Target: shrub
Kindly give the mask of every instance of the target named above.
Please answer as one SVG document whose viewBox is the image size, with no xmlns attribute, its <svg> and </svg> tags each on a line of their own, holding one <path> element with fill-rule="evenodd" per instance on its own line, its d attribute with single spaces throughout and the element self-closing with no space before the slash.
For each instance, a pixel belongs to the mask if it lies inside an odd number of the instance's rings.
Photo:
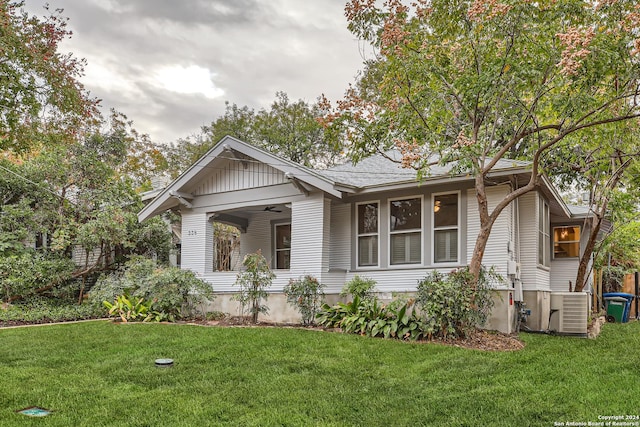
<svg viewBox="0 0 640 427">
<path fill-rule="evenodd" d="M 33 323 L 45 323 L 92 319 L 104 317 L 104 309 L 101 307 L 96 307 L 89 304 L 83 304 L 79 305 L 75 302 L 71 302 L 58 299 L 38 297 L 25 302 L 0 307 L 0 324 Z"/>
<path fill-rule="evenodd" d="M 238 274 L 235 284 L 240 287 L 240 291 L 233 296 L 233 299 L 239 301 L 242 314 L 250 314 L 253 323 L 257 323 L 259 313 L 268 313 L 268 307 L 261 302 L 269 297 L 266 290 L 270 287 L 275 276 L 270 269 L 267 261 L 259 250 L 258 252 L 246 255 L 243 260 L 243 264 L 245 271 Z"/>
<path fill-rule="evenodd" d="M 307 275 L 304 278 L 295 280 L 292 278 L 283 290 L 289 304 L 293 306 L 299 311 L 302 316 L 302 321 L 304 325 L 310 325 L 315 323 L 315 318 L 321 307 L 324 296 L 323 290 L 324 286 L 313 276 Z"/>
<path fill-rule="evenodd" d="M 344 332 L 376 337 L 416 340 L 425 337 L 425 326 L 420 318 L 416 314 L 412 300 L 395 307 L 381 305 L 377 298 L 362 299 L 355 295 L 353 301 L 346 303 L 339 303 L 333 306 L 323 305 L 322 310 L 318 315 L 318 323 L 326 327 L 341 328 Z"/>
<path fill-rule="evenodd" d="M 160 268 L 153 260 L 140 257 L 133 257 L 125 266 L 123 270 L 110 275 L 101 277 L 89 294 L 89 301 L 95 305 L 103 305 L 104 301 L 115 301 L 118 296 L 127 295 L 144 299 L 150 305 L 149 309 L 157 313 L 157 319 L 173 320 L 192 316 L 197 306 L 207 300 L 214 299 L 213 291 L 211 285 L 197 278 L 193 272 L 173 267 Z"/>
<path fill-rule="evenodd" d="M 476 328 L 485 324 L 493 306 L 492 293 L 489 283 L 489 278 L 498 280 L 499 276 L 492 272 L 483 271 L 477 283 L 467 269 L 460 269 L 445 276 L 436 271 L 419 281 L 417 291 L 417 303 L 424 317 L 428 334 L 441 337 L 454 336 L 464 336 Z"/>
<path fill-rule="evenodd" d="M 10 302 L 14 300 L 23 299 L 33 296 L 44 290 L 53 289 L 68 284 L 74 269 L 74 264 L 70 259 L 50 254 L 44 254 L 29 250 L 16 255 L 0 256 L 0 289 L 2 300 Z"/>
<path fill-rule="evenodd" d="M 370 278 L 363 278 L 357 275 L 353 279 L 345 284 L 342 289 L 340 295 L 343 296 L 347 296 L 351 294 L 353 298 L 357 297 L 362 300 L 369 299 L 373 297 L 376 281 Z"/>
</svg>

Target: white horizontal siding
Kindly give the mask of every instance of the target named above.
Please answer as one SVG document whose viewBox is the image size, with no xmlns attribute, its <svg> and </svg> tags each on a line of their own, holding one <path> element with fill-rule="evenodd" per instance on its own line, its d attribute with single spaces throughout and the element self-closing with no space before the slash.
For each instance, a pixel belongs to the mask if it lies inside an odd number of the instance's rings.
<svg viewBox="0 0 640 427">
<path fill-rule="evenodd" d="M 485 250 L 482 263 L 487 267 L 495 267 L 497 272 L 506 276 L 506 269 L 509 258 L 508 245 L 511 237 L 512 219 L 512 209 L 508 206 L 498 217 L 493 226 Z M 467 195 L 468 195 L 467 236 L 467 245 L 468 261 L 470 261 L 474 251 L 476 240 L 480 230 L 480 221 L 477 200 L 475 193 L 475 189 L 469 189 Z M 508 189 L 506 186 L 494 186 L 486 189 L 489 212 L 506 196 Z"/>
<path fill-rule="evenodd" d="M 193 193 L 197 195 L 213 194 L 245 189 L 269 186 L 286 183 L 287 180 L 283 172 L 263 163 L 252 161 L 243 162 L 232 160 L 228 160 L 223 162 L 217 162 L 211 169 L 211 173 L 207 177 L 197 184 Z"/>
<path fill-rule="evenodd" d="M 246 232 L 241 234 L 240 251 L 240 263 L 245 255 L 256 252 L 260 250 L 263 256 L 269 261 L 270 265 L 273 265 L 272 261 L 273 255 L 272 253 L 274 242 L 272 235 L 272 220 L 278 218 L 269 213 L 261 213 L 253 216 L 248 225 Z"/>
<path fill-rule="evenodd" d="M 292 203 L 291 271 L 298 275 L 310 274 L 317 277 L 328 268 L 328 258 L 325 254 L 324 245 L 328 246 L 329 234 L 325 222 L 328 218 L 328 210 L 322 193 L 314 194 L 302 201 Z"/>
<path fill-rule="evenodd" d="M 538 196 L 536 192 L 531 192 L 521 196 L 518 200 L 519 224 L 519 234 L 520 238 L 518 250 L 521 267 L 520 267 L 523 290 L 534 290 L 538 289 L 537 285 L 538 277 L 538 269 L 537 265 L 538 257 Z"/>
<path fill-rule="evenodd" d="M 331 206 L 330 233 L 330 269 L 349 270 L 351 265 L 351 250 L 352 244 L 351 221 L 351 205 L 335 202 Z"/>
<path fill-rule="evenodd" d="M 202 275 L 211 271 L 213 267 L 213 227 L 207 218 L 207 214 L 199 213 L 190 213 L 184 212 L 182 215 L 182 239 L 181 268 L 190 270 L 199 275 Z"/>
<path fill-rule="evenodd" d="M 570 291 L 569 286 L 569 282 L 572 282 L 572 291 L 575 286 L 575 282 L 579 261 L 576 257 L 571 259 L 562 259 L 551 261 L 550 280 L 550 287 L 552 291 L 562 292 L 566 292 Z"/>
</svg>

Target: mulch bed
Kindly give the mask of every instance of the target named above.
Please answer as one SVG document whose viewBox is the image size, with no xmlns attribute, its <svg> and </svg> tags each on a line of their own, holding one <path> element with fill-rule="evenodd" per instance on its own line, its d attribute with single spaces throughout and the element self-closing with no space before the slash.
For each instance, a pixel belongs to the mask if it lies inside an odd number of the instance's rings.
<svg viewBox="0 0 640 427">
<path fill-rule="evenodd" d="M 524 348 L 524 343 L 515 336 L 492 331 L 478 330 L 463 338 L 434 339 L 426 341 L 419 341 L 425 343 L 434 343 L 469 349 L 488 351 L 515 351 Z M 289 324 L 266 322 L 259 322 L 255 324 L 248 323 L 243 317 L 233 316 L 217 320 L 211 321 L 197 321 L 188 323 L 206 326 L 231 327 L 274 327 L 297 328 L 341 333 L 340 329 L 332 329 L 328 330 L 317 326 L 305 326 L 298 324 Z"/>
</svg>

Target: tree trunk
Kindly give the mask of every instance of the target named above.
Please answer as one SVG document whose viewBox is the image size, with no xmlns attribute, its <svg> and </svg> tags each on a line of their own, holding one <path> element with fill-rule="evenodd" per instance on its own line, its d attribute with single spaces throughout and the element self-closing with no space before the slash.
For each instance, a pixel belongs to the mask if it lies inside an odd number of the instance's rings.
<svg viewBox="0 0 640 427">
<path fill-rule="evenodd" d="M 583 253 L 580 259 L 576 277 L 575 292 L 582 292 L 582 291 L 586 285 L 587 279 L 587 273 L 588 265 L 595 248 L 597 237 L 602 225 L 602 218 L 599 213 L 592 221 L 592 228 L 586 245 Z"/>
<path fill-rule="evenodd" d="M 482 267 L 482 262 L 485 250 L 495 218 L 488 213 L 488 204 L 483 174 L 477 174 L 475 181 L 476 199 L 477 199 L 480 223 L 480 230 L 477 237 L 472 257 L 469 266 L 469 272 L 474 276 L 474 287 L 478 280 Z"/>
</svg>

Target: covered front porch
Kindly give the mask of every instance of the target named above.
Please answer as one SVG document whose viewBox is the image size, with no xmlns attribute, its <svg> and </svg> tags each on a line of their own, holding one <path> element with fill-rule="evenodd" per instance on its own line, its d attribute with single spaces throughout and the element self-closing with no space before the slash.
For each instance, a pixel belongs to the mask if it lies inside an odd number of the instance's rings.
<svg viewBox="0 0 640 427">
<path fill-rule="evenodd" d="M 244 255 L 260 251 L 267 260 L 276 276 L 271 291 L 280 292 L 290 279 L 296 279 L 308 273 L 320 279 L 336 275 L 329 272 L 329 228 L 331 201 L 319 192 L 304 196 L 294 195 L 284 199 L 268 201 L 274 203 L 248 203 L 243 206 L 224 210 L 199 212 L 194 209 L 182 211 L 182 268 L 192 270 L 200 277 L 210 283 L 216 292 L 233 292 L 237 274 L 242 268 Z"/>
</svg>

